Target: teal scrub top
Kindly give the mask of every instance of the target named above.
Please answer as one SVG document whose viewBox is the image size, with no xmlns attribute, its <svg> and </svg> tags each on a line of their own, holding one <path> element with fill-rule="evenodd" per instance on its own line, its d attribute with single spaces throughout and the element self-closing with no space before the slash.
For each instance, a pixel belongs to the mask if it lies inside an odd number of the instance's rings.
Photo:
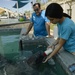
<svg viewBox="0 0 75 75">
<path fill-rule="evenodd" d="M 47 32 L 45 23 L 48 22 L 50 22 L 45 15 L 45 10 L 41 11 L 41 13 L 38 17 L 35 12 L 33 13 L 31 18 L 30 21 L 33 22 L 34 31 L 34 35 L 37 36 L 47 36 L 49 34 Z"/>
<path fill-rule="evenodd" d="M 63 47 L 64 47 L 64 49 L 70 52 L 75 52 L 75 24 L 71 19 L 67 18 L 66 17 L 62 24 L 57 23 L 59 24 L 57 24 L 58 28 L 58 34 L 59 38 L 65 39 L 66 41 L 66 42 Z"/>
</svg>

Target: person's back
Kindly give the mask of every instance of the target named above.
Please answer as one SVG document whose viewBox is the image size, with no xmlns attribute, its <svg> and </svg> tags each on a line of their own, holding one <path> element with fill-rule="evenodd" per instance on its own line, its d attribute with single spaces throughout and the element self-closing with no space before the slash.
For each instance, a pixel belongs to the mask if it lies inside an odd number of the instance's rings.
<svg viewBox="0 0 75 75">
<path fill-rule="evenodd" d="M 24 17 L 23 15 L 24 20 L 26 20 L 26 15 L 24 13 Z"/>
</svg>

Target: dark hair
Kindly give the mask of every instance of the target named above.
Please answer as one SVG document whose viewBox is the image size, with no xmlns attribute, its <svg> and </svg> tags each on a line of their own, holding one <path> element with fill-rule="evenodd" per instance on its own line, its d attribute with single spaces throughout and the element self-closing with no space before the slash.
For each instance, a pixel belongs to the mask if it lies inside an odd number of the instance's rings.
<svg viewBox="0 0 75 75">
<path fill-rule="evenodd" d="M 52 3 L 47 6 L 45 16 L 48 16 L 52 18 L 62 18 L 63 16 L 63 10 L 61 6 L 59 4 L 55 3 Z"/>
<path fill-rule="evenodd" d="M 63 13 L 63 16 L 66 17 L 67 17 L 71 19 L 71 16 L 67 15 L 69 14 Z"/>
<path fill-rule="evenodd" d="M 40 3 L 35 3 L 34 5 L 33 3 L 33 7 L 37 5 L 38 5 L 40 9 L 41 4 L 40 6 Z"/>
</svg>

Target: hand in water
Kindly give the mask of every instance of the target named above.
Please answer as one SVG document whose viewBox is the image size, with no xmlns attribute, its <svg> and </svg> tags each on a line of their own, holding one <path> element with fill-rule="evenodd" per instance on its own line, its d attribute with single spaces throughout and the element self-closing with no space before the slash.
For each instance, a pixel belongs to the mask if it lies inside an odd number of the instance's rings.
<svg viewBox="0 0 75 75">
<path fill-rule="evenodd" d="M 36 61 L 36 65 L 37 64 L 43 63 L 42 62 L 44 58 L 44 55 L 43 54 L 39 54 L 38 58 L 37 56 L 35 63 Z"/>
<path fill-rule="evenodd" d="M 44 59 L 42 63 L 46 63 L 48 60 L 46 57 L 45 61 Z"/>
<path fill-rule="evenodd" d="M 48 56 L 50 54 L 52 53 L 52 49 L 50 45 L 45 52 Z M 44 63 L 46 63 L 48 61 L 49 57 L 48 57 L 44 59 L 43 62 Z"/>
</svg>

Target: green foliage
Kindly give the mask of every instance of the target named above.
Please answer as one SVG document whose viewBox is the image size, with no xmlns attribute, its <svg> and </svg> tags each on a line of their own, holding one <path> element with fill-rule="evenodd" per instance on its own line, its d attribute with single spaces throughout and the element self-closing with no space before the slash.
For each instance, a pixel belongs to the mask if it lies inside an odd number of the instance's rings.
<svg viewBox="0 0 75 75">
<path fill-rule="evenodd" d="M 22 18 L 19 18 L 19 21 L 25 21 L 24 18 L 20 17 Z"/>
</svg>

